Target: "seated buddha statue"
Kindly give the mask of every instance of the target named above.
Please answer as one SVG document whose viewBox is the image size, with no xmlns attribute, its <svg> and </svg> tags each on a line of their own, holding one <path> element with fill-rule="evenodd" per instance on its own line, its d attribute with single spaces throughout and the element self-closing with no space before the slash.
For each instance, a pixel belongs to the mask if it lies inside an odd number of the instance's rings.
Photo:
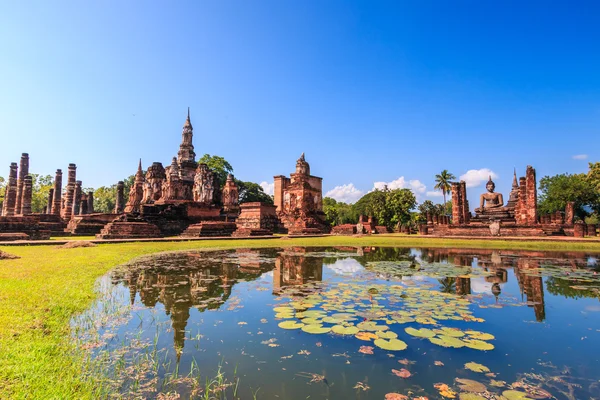
<svg viewBox="0 0 600 400">
<path fill-rule="evenodd" d="M 480 207 L 474 210 L 480 214 L 481 213 L 498 211 L 503 210 L 503 195 L 500 193 L 495 193 L 495 184 L 492 180 L 490 175 L 488 183 L 486 185 L 487 193 L 485 193 L 480 196 Z"/>
</svg>

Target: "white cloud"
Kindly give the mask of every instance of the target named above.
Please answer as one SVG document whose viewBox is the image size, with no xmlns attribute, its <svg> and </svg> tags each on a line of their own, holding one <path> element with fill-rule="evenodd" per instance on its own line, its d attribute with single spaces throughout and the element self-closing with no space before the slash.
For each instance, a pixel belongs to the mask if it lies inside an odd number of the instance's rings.
<svg viewBox="0 0 600 400">
<path fill-rule="evenodd" d="M 269 183 L 265 181 L 264 181 L 260 183 L 260 185 L 263 189 L 265 193 L 269 195 L 273 195 L 274 193 L 274 183 Z"/>
<path fill-rule="evenodd" d="M 349 203 L 353 203 L 360 199 L 364 194 L 364 192 L 356 188 L 353 183 L 350 183 L 339 186 L 337 186 L 325 194 L 325 197 L 329 197 L 342 202 Z"/>
<path fill-rule="evenodd" d="M 443 193 L 440 191 L 427 191 L 426 194 L 427 197 L 443 197 Z"/>
<path fill-rule="evenodd" d="M 573 159 L 578 160 L 585 160 L 589 157 L 588 156 L 587 154 L 580 154 L 572 156 Z"/>
<path fill-rule="evenodd" d="M 412 189 L 415 194 L 421 194 L 426 192 L 426 185 L 418 180 L 406 180 L 403 175 L 395 180 L 388 182 L 374 182 L 374 186 L 372 190 L 378 189 L 381 190 L 386 186 L 391 190 L 398 189 L 407 188 Z"/>
<path fill-rule="evenodd" d="M 325 267 L 331 270 L 335 273 L 339 275 L 343 275 L 350 276 L 354 275 L 364 270 L 364 268 L 357 260 L 350 258 L 338 260 L 334 263 L 326 266 Z"/>
<path fill-rule="evenodd" d="M 462 181 L 465 181 L 467 187 L 476 187 L 480 185 L 485 182 L 487 182 L 490 176 L 494 179 L 498 179 L 498 175 L 494 172 L 487 168 L 483 168 L 478 170 L 470 170 L 465 173 L 458 178 Z"/>
</svg>

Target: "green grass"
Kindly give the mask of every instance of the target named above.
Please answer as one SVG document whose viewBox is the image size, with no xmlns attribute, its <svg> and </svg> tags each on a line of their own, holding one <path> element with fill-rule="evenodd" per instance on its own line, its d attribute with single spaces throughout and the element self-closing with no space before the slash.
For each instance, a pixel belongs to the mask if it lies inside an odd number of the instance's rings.
<svg viewBox="0 0 600 400">
<path fill-rule="evenodd" d="M 219 240 L 184 242 L 161 242 L 106 244 L 88 248 L 61 249 L 56 246 L 0 247 L 3 251 L 20 256 L 20 260 L 0 260 L 0 399 L 15 399 L 94 398 L 94 381 L 83 372 L 85 363 L 83 355 L 78 351 L 70 337 L 70 321 L 72 317 L 88 308 L 96 295 L 94 288 L 95 281 L 114 267 L 140 255 L 171 250 L 245 248 L 297 246 L 374 246 L 451 247 L 539 250 L 555 250 L 600 252 L 600 243 L 562 242 L 524 242 L 419 238 L 403 236 L 334 237 L 263 240 Z"/>
</svg>

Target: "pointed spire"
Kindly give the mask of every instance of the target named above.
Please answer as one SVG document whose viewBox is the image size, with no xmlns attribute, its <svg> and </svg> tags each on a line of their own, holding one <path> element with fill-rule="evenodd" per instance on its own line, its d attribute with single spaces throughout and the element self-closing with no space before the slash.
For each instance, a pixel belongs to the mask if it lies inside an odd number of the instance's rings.
<svg viewBox="0 0 600 400">
<path fill-rule="evenodd" d="M 188 111 L 187 118 L 189 121 L 190 117 L 190 108 L 188 105 Z"/>
<path fill-rule="evenodd" d="M 142 161 L 140 157 L 138 167 L 138 172 L 141 173 L 142 171 Z"/>
<path fill-rule="evenodd" d="M 514 168 L 514 174 L 512 186 L 514 188 L 518 188 L 518 184 L 516 172 L 516 168 Z"/>
</svg>

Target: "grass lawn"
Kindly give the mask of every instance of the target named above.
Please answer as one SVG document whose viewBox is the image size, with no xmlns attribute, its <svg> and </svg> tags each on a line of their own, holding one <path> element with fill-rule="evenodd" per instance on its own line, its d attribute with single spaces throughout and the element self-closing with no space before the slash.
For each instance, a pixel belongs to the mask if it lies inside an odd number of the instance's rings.
<svg viewBox="0 0 600 400">
<path fill-rule="evenodd" d="M 94 285 L 96 280 L 115 266 L 141 255 L 163 251 L 191 249 L 212 249 L 299 246 L 388 246 L 443 247 L 586 251 L 600 253 L 600 243 L 548 242 L 522 241 L 517 242 L 503 241 L 437 239 L 423 239 L 405 236 L 333 237 L 301 238 L 285 240 L 215 240 L 184 242 L 160 242 L 105 244 L 89 248 L 62 249 L 57 246 L 5 247 L 0 246 L 0 250 L 22 257 L 14 260 L 0 260 L 0 399 L 21 399 L 94 398 L 94 381 L 84 373 L 84 357 L 76 348 L 70 337 L 69 323 L 72 316 L 85 310 L 95 298 Z"/>
</svg>

